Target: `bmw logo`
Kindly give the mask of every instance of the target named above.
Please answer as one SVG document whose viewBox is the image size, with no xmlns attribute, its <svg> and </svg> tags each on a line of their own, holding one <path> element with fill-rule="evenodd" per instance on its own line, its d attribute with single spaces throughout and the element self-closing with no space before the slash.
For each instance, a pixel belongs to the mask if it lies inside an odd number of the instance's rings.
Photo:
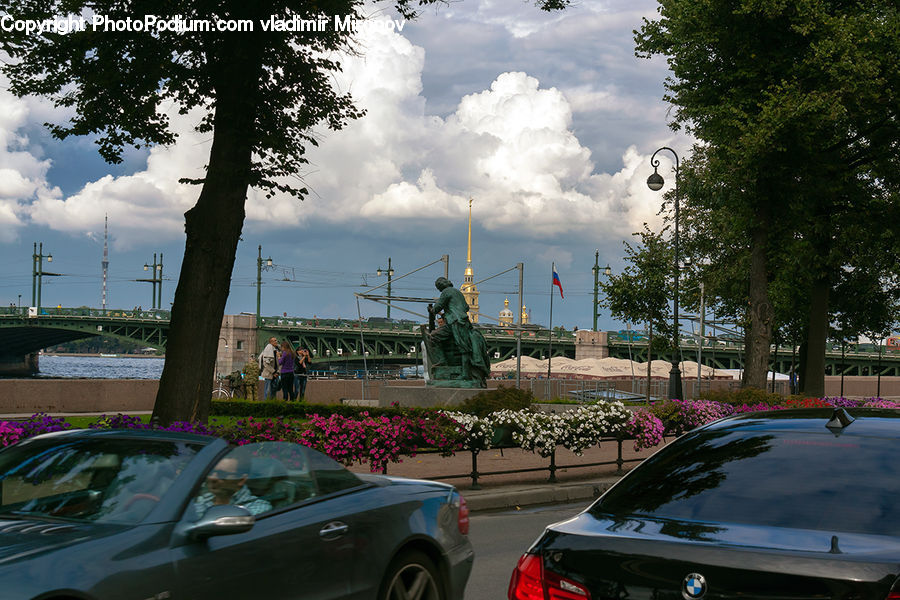
<svg viewBox="0 0 900 600">
<path fill-rule="evenodd" d="M 707 591 L 707 583 L 703 575 L 696 573 L 691 573 L 686 576 L 683 581 L 682 591 L 682 595 L 685 600 L 697 600 L 703 598 Z"/>
</svg>

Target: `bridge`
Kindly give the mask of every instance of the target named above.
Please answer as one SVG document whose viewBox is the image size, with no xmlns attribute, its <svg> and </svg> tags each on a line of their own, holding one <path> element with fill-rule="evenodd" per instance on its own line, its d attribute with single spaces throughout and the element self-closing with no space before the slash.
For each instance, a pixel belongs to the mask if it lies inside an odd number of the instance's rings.
<svg viewBox="0 0 900 600">
<path fill-rule="evenodd" d="M 361 322 L 347 319 L 311 319 L 296 317 L 263 317 L 257 329 L 255 313 L 226 316 L 223 321 L 218 358 L 221 373 L 238 369 L 258 352 L 259 342 L 273 336 L 310 349 L 316 364 L 328 369 L 333 365 L 361 366 L 365 360 L 373 364 L 412 365 L 422 360 L 418 353 L 420 336 L 418 324 L 409 322 L 393 323 Z M 87 337 L 105 335 L 162 349 L 166 346 L 170 313 L 162 310 L 106 310 L 90 308 L 43 308 L 40 314 L 29 314 L 26 309 L 0 307 L 0 375 L 28 375 L 37 372 L 37 352 L 44 348 Z M 853 349 L 842 358 L 840 350 L 830 348 L 826 355 L 826 373 L 852 375 L 900 375 L 900 355 Z M 743 366 L 743 347 L 729 340 L 702 347 L 702 363 L 718 369 L 737 369 Z M 614 357 L 645 362 L 647 357 L 646 339 L 609 332 L 604 352 Z M 496 326 L 483 328 L 490 358 L 495 362 L 516 357 L 517 339 L 513 331 Z M 541 359 L 546 358 L 550 347 L 548 330 L 535 326 L 522 332 L 521 355 Z M 554 357 L 580 358 L 586 354 L 577 346 L 574 332 L 559 330 L 553 332 L 552 351 Z M 795 360 L 790 347 L 779 347 L 771 361 L 777 371 L 787 373 Z M 682 339 L 681 356 L 683 360 L 696 360 L 698 347 L 695 340 L 686 337 Z M 662 353 L 653 359 L 671 360 L 671 354 Z"/>
</svg>

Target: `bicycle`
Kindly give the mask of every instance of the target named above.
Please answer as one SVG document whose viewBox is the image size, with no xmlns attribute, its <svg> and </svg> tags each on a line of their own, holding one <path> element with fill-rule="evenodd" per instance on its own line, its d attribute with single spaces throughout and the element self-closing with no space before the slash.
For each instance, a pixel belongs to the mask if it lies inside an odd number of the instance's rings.
<svg viewBox="0 0 900 600">
<path fill-rule="evenodd" d="M 232 392 L 230 381 L 226 384 L 227 376 L 217 375 L 216 378 L 216 387 L 213 389 L 212 394 L 213 399 L 227 399 L 233 397 L 233 390 Z"/>
</svg>

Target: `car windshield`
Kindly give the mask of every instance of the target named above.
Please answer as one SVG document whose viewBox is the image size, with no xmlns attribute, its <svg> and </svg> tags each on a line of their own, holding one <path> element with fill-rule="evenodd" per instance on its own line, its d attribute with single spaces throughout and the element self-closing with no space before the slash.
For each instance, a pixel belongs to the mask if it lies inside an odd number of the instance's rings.
<svg viewBox="0 0 900 600">
<path fill-rule="evenodd" d="M 201 448 L 202 444 L 152 439 L 50 437 L 30 441 L 7 449 L 0 454 L 0 516 L 16 515 L 50 517 L 99 522 L 136 523 L 143 519 L 162 497 L 186 465 Z"/>
<path fill-rule="evenodd" d="M 666 449 L 649 459 L 593 506 L 589 511 L 596 516 L 642 515 L 671 520 L 747 524 L 780 527 L 900 536 L 900 459 L 900 442 L 896 438 L 836 436 L 826 430 L 821 433 L 705 430 Z"/>
</svg>

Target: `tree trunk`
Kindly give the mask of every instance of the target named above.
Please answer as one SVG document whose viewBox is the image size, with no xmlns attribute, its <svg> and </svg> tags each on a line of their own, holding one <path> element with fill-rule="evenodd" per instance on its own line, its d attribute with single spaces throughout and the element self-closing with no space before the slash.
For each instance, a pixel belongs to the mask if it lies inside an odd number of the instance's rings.
<svg viewBox="0 0 900 600">
<path fill-rule="evenodd" d="M 253 43 L 250 35 L 242 33 L 243 38 L 231 38 L 217 58 L 220 68 L 217 77 L 213 140 L 206 176 L 197 204 L 185 213 L 186 246 L 173 304 L 165 361 L 152 417 L 164 426 L 174 421 L 206 421 L 209 413 L 215 357 L 237 248 L 245 216 L 244 205 L 250 178 L 261 60 L 259 52 L 262 45 Z"/>
<path fill-rule="evenodd" d="M 757 228 L 752 235 L 749 296 L 750 302 L 750 327 L 745 355 L 745 374 L 743 386 L 765 390 L 767 386 L 766 376 L 768 371 L 773 324 L 774 310 L 769 300 L 767 264 L 767 248 L 768 242 L 767 229 L 768 225 L 764 219 L 765 215 L 760 215 L 762 222 L 766 224 Z"/>
<path fill-rule="evenodd" d="M 805 396 L 823 397 L 825 393 L 825 352 L 829 320 L 828 313 L 830 282 L 827 276 L 822 276 L 813 283 L 811 298 L 806 350 L 806 355 L 803 392 Z"/>
</svg>

